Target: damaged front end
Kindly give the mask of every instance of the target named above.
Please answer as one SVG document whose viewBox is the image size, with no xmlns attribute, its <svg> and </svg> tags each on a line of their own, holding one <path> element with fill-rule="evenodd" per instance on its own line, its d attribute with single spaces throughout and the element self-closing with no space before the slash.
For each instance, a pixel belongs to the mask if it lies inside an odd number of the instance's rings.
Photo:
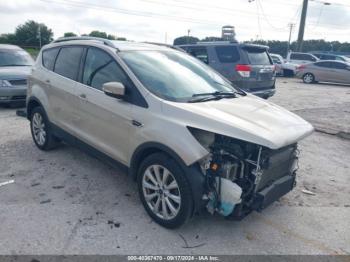
<svg viewBox="0 0 350 262">
<path fill-rule="evenodd" d="M 298 166 L 298 154 L 297 143 L 275 150 L 270 149 L 262 146 L 194 128 L 189 129 L 198 142 L 210 152 L 205 158 L 199 161 L 201 170 L 205 177 L 205 193 L 202 199 L 206 201 L 206 207 L 210 213 L 217 212 L 222 215 L 231 217 L 235 219 L 241 219 L 253 210 L 261 211 L 264 208 L 288 192 L 292 190 L 295 184 L 296 171 Z"/>
</svg>

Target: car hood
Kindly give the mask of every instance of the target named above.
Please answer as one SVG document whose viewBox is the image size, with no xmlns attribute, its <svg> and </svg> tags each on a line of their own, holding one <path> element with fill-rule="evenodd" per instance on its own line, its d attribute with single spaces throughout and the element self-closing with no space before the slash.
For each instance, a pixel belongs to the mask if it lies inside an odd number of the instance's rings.
<svg viewBox="0 0 350 262">
<path fill-rule="evenodd" d="M 9 79 L 26 79 L 30 73 L 31 69 L 31 66 L 7 66 L 5 67 L 0 67 L 0 79 L 8 80 Z"/>
<path fill-rule="evenodd" d="M 172 117 L 176 121 L 183 122 L 187 126 L 193 127 L 224 135 L 264 146 L 273 149 L 277 149 L 296 142 L 309 135 L 313 132 L 313 126 L 300 117 L 279 106 L 265 100 L 256 97 L 252 95 L 248 95 L 243 97 L 196 103 L 180 103 L 164 101 L 168 106 L 164 106 L 163 109 L 168 117 Z"/>
</svg>

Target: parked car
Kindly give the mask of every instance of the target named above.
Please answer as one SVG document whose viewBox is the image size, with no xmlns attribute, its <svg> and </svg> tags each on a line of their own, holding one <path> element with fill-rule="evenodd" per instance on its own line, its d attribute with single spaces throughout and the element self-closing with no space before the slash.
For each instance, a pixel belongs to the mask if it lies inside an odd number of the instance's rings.
<svg viewBox="0 0 350 262">
<path fill-rule="evenodd" d="M 300 65 L 300 64 L 304 64 L 312 62 L 315 62 L 319 60 L 317 57 L 309 53 L 291 52 L 289 52 L 287 56 L 286 61 L 287 62 Z"/>
<path fill-rule="evenodd" d="M 0 104 L 10 105 L 11 106 L 24 105 L 26 99 L 27 81 L 27 77 L 30 72 L 30 68 L 34 62 L 33 60 L 27 52 L 19 47 L 14 45 L 10 45 L 0 44 Z"/>
<path fill-rule="evenodd" d="M 293 64 L 288 62 L 285 62 L 282 56 L 278 54 L 271 54 L 270 52 L 270 57 L 271 57 L 276 67 L 276 73 L 277 75 L 286 76 L 294 76 L 296 72 L 297 64 Z"/>
<path fill-rule="evenodd" d="M 333 60 L 346 62 L 350 62 L 350 58 L 345 56 L 340 55 L 336 55 L 327 53 L 319 53 L 313 52 L 312 54 L 319 58 L 321 60 Z"/>
<path fill-rule="evenodd" d="M 320 61 L 315 63 L 311 63 L 299 66 L 297 70 L 297 76 L 303 79 L 304 83 L 323 82 L 330 82 L 339 83 L 350 84 L 350 63 L 338 61 L 328 60 L 330 61 L 324 60 L 326 61 Z"/>
<path fill-rule="evenodd" d="M 193 56 L 204 62 L 231 81 L 235 85 L 245 91 L 261 97 L 266 98 L 273 96 L 275 92 L 275 72 L 273 63 L 268 53 L 268 47 L 259 45 L 246 44 L 242 44 L 234 42 L 224 41 L 219 41 L 215 42 L 200 42 L 196 44 L 188 45 L 180 45 L 180 47 Z"/>
<path fill-rule="evenodd" d="M 241 218 L 253 210 L 261 210 L 291 190 L 295 184 L 298 157 L 297 142 L 313 132 L 313 127 L 298 116 L 276 105 L 237 89 L 226 79 L 206 65 L 182 51 L 167 47 L 142 43 L 111 41 L 104 39 L 84 37 L 59 39 L 41 49 L 29 80 L 27 103 L 27 114 L 34 143 L 40 150 L 51 150 L 61 141 L 73 144 L 109 163 L 124 167 L 137 182 L 140 198 L 147 212 L 156 222 L 165 227 L 173 228 L 182 224 L 196 212 L 206 207 L 210 212 L 217 212 L 223 215 Z"/>
</svg>

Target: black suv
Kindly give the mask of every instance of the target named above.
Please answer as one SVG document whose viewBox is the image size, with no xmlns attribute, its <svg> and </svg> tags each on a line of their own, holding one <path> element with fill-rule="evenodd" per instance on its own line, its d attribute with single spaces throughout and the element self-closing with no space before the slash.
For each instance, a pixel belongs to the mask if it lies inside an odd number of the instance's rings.
<svg viewBox="0 0 350 262">
<path fill-rule="evenodd" d="M 197 44 L 181 45 L 179 46 L 187 52 L 213 68 L 232 82 L 232 83 L 245 91 L 249 92 L 261 97 L 266 98 L 271 97 L 275 92 L 275 68 L 269 55 L 267 46 L 221 41 L 215 42 L 198 42 Z"/>
</svg>

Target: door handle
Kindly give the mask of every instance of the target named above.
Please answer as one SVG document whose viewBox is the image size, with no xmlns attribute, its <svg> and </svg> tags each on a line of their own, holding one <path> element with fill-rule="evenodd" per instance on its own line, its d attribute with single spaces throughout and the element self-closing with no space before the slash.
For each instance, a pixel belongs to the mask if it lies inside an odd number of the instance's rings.
<svg viewBox="0 0 350 262">
<path fill-rule="evenodd" d="M 79 97 L 83 99 L 86 99 L 87 98 L 86 94 L 80 94 Z"/>
<path fill-rule="evenodd" d="M 50 84 L 50 80 L 48 79 L 44 81 L 47 83 Z"/>
</svg>

